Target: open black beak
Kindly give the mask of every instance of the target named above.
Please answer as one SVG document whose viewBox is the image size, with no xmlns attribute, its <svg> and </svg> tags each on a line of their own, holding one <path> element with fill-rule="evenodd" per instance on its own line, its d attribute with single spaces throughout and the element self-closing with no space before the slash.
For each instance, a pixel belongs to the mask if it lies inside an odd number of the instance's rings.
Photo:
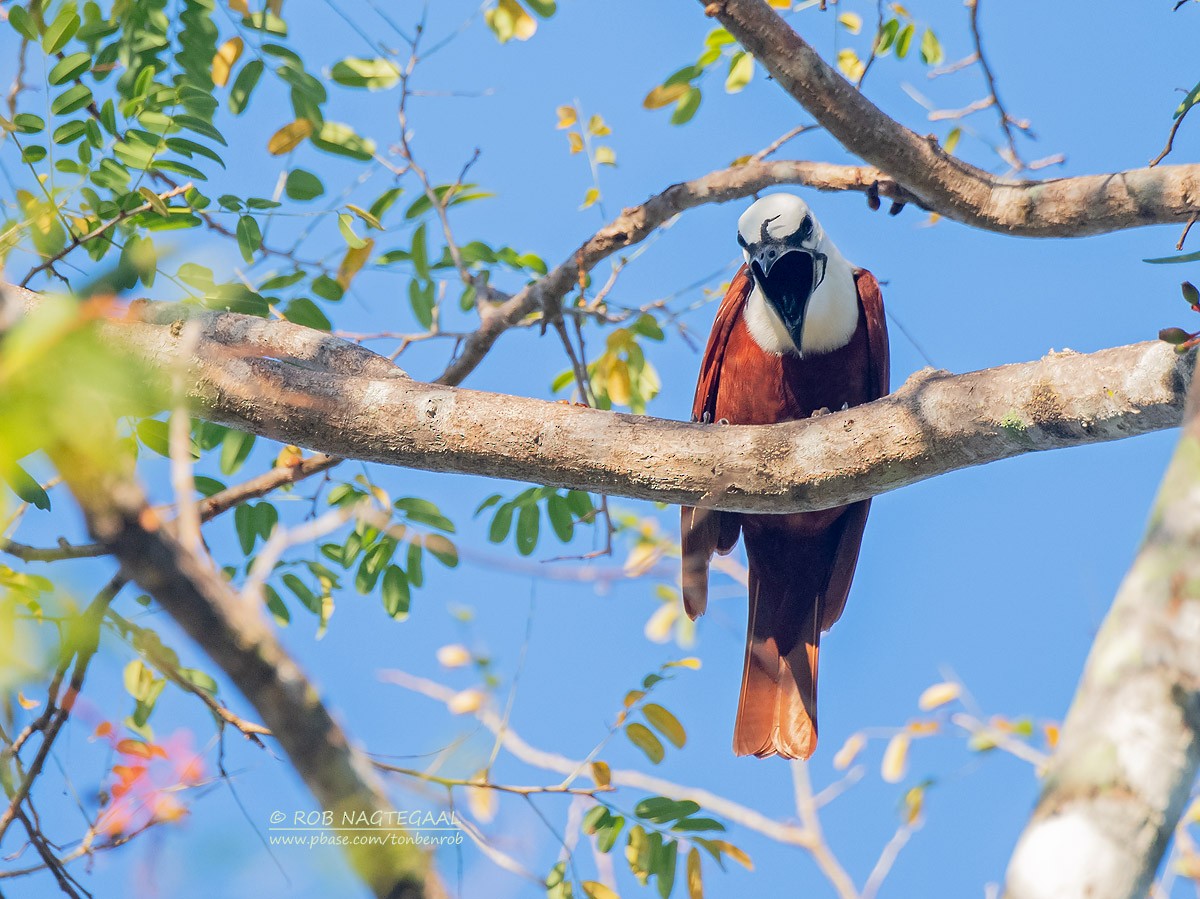
<svg viewBox="0 0 1200 899">
<path fill-rule="evenodd" d="M 775 310 L 788 330 L 797 349 L 800 349 L 805 314 L 809 300 L 825 275 L 826 256 L 801 248 L 783 248 L 769 245 L 753 255 L 750 264 L 752 274 L 767 300 Z"/>
</svg>

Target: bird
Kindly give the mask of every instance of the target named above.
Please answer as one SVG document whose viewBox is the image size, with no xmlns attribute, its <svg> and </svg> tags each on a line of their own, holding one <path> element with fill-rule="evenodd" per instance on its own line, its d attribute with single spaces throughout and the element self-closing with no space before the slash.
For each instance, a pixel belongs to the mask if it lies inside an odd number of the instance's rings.
<svg viewBox="0 0 1200 899">
<path fill-rule="evenodd" d="M 711 424 L 761 425 L 802 419 L 855 406 L 884 396 L 889 390 L 889 345 L 880 284 L 868 270 L 852 266 L 837 249 L 803 199 L 791 193 L 771 193 L 756 200 L 739 218 L 737 239 L 745 258 L 722 300 L 702 360 L 693 407 L 693 421 Z M 733 741 L 734 754 L 807 760 L 815 751 L 817 739 L 817 679 L 820 638 L 842 615 L 857 562 L 870 504 L 867 499 L 834 509 L 786 514 L 748 514 L 689 507 L 681 509 L 682 590 L 685 610 L 693 621 L 706 610 L 709 566 L 713 553 L 729 554 L 741 535 L 747 554 L 749 607 L 745 661 Z"/>
</svg>

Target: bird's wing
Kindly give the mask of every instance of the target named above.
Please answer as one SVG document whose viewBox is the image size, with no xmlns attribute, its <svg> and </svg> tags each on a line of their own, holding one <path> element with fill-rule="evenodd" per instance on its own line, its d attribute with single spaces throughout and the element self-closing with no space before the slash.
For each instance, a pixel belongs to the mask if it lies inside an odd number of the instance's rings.
<svg viewBox="0 0 1200 899">
<path fill-rule="evenodd" d="M 738 538 L 737 518 L 712 510 L 685 506 L 681 508 L 682 581 L 685 609 L 693 620 L 706 610 L 709 561 L 715 551 L 729 552 Z M 752 288 L 752 284 L 747 267 L 743 266 L 734 277 L 719 308 L 703 357 L 693 405 L 693 421 L 710 423 L 714 422 L 720 380 L 728 342 Z"/>
<path fill-rule="evenodd" d="M 856 566 L 871 501 L 865 500 L 847 506 L 840 523 L 841 532 L 836 551 L 836 557 L 823 603 L 821 629 L 828 630 L 843 613 Z M 890 355 L 885 312 L 878 282 L 868 270 L 857 270 L 856 283 L 860 305 L 867 327 L 869 358 L 871 372 L 869 401 L 888 394 L 890 384 Z"/>
</svg>

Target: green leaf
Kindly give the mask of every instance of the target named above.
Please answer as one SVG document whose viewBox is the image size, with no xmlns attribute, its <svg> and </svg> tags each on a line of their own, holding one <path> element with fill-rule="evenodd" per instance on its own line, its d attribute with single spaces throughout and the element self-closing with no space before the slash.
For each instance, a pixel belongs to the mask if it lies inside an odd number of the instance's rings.
<svg viewBox="0 0 1200 899">
<path fill-rule="evenodd" d="M 430 501 L 418 498 L 409 497 L 396 500 L 393 507 L 404 513 L 409 521 L 427 525 L 449 533 L 455 533 L 455 527 L 452 521 L 443 515 L 435 504 Z"/>
<path fill-rule="evenodd" d="M 670 120 L 671 125 L 683 125 L 693 118 L 700 106 L 702 97 L 701 90 L 692 85 L 678 102 Z"/>
<path fill-rule="evenodd" d="M 515 507 L 512 502 L 506 502 L 499 507 L 491 523 L 489 530 L 489 540 L 493 543 L 501 543 L 506 540 L 510 531 Z"/>
<path fill-rule="evenodd" d="M 255 441 L 255 435 L 233 429 L 229 429 L 223 438 L 219 464 L 221 472 L 226 475 L 231 475 L 241 468 L 249 455 Z"/>
<path fill-rule="evenodd" d="M 242 215 L 238 220 L 236 231 L 237 243 L 243 259 L 248 263 L 253 262 L 255 253 L 259 250 L 262 244 L 262 236 L 257 221 L 251 215 Z"/>
<path fill-rule="evenodd" d="M 403 192 L 403 188 L 399 187 L 394 187 L 385 191 L 373 202 L 369 209 L 370 214 L 377 220 L 381 220 L 384 215 L 392 206 Z"/>
<path fill-rule="evenodd" d="M 688 817 L 678 821 L 671 827 L 673 831 L 690 833 L 701 832 L 722 832 L 726 830 L 725 825 L 714 819 L 705 817 L 697 818 Z"/>
<path fill-rule="evenodd" d="M 1190 253 L 1177 256 L 1150 258 L 1143 259 L 1144 262 L 1154 264 L 1166 264 L 1183 263 L 1196 261 L 1200 261 L 1200 250 Z"/>
<path fill-rule="evenodd" d="M 276 623 L 282 626 L 290 623 L 290 612 L 275 589 L 267 584 L 264 588 L 265 601 L 268 609 L 271 613 Z"/>
<path fill-rule="evenodd" d="M 656 855 L 654 867 L 658 890 L 661 899 L 669 899 L 673 889 L 676 871 L 678 843 L 672 840 L 663 844 L 654 855 Z"/>
<path fill-rule="evenodd" d="M 414 542 L 409 544 L 406 563 L 406 573 L 411 587 L 420 588 L 423 583 L 423 550 L 420 543 Z"/>
<path fill-rule="evenodd" d="M 384 574 L 382 586 L 382 597 L 385 610 L 395 620 L 403 621 L 408 618 L 411 602 L 411 593 L 408 579 L 404 571 L 396 565 L 389 565 Z"/>
<path fill-rule="evenodd" d="M 288 175 L 285 184 L 285 193 L 291 199 L 299 201 L 306 201 L 321 196 L 325 191 L 323 184 L 318 176 L 304 169 L 293 169 Z"/>
<path fill-rule="evenodd" d="M 368 161 L 373 157 L 375 150 L 375 142 L 362 138 L 349 126 L 341 123 L 325 122 L 317 133 L 310 138 L 312 145 L 324 151 L 362 161 Z"/>
<path fill-rule="evenodd" d="M 426 281 L 430 279 L 430 271 L 427 247 L 427 233 L 425 224 L 421 224 L 414 232 L 410 252 L 415 272 L 421 279 Z"/>
<path fill-rule="evenodd" d="M 686 732 L 683 726 L 673 714 L 660 705 L 652 703 L 643 707 L 644 714 L 654 728 L 678 748 L 682 748 L 686 742 Z"/>
<path fill-rule="evenodd" d="M 45 123 L 43 119 L 31 113 L 19 113 L 12 118 L 11 129 L 18 133 L 27 134 L 37 133 L 41 131 L 45 128 Z"/>
<path fill-rule="evenodd" d="M 664 823 L 685 818 L 700 810 L 700 805 L 692 800 L 675 800 L 665 797 L 659 796 L 649 798 L 638 803 L 635 809 L 635 813 L 638 817 L 658 823 Z"/>
<path fill-rule="evenodd" d="M 548 18 L 554 15 L 556 11 L 556 0 L 525 0 L 525 4 L 538 15 L 544 18 Z"/>
<path fill-rule="evenodd" d="M 210 696 L 215 696 L 218 691 L 218 685 L 214 678 L 199 669 L 189 668 L 178 668 L 177 673 L 183 680 Z"/>
<path fill-rule="evenodd" d="M 915 25 L 910 22 L 900 30 L 895 39 L 895 51 L 897 58 L 904 59 L 908 54 L 913 36 L 915 32 Z"/>
<path fill-rule="evenodd" d="M 257 536 L 253 513 L 250 507 L 244 504 L 234 508 L 234 519 L 235 531 L 239 541 L 239 546 L 243 554 L 247 556 L 253 551 Z"/>
<path fill-rule="evenodd" d="M 547 513 L 556 535 L 561 542 L 569 543 L 574 535 L 574 518 L 565 497 L 555 492 L 547 499 Z"/>
<path fill-rule="evenodd" d="M 595 510 L 590 496 L 587 492 L 578 490 L 570 490 L 566 496 L 567 504 L 577 519 L 583 519 L 592 514 Z"/>
<path fill-rule="evenodd" d="M 58 85 L 74 80 L 79 77 L 91 67 L 92 62 L 91 55 L 85 52 L 78 52 L 64 58 L 55 64 L 47 76 L 50 83 L 54 85 Z"/>
<path fill-rule="evenodd" d="M 657 737 L 646 727 L 639 723 L 635 722 L 626 725 L 625 732 L 630 741 L 642 751 L 653 764 L 659 764 L 665 756 L 664 747 Z"/>
<path fill-rule="evenodd" d="M 260 79 L 264 68 L 261 60 L 255 59 L 245 64 L 234 81 L 230 89 L 229 106 L 230 112 L 235 115 L 240 115 L 247 107 L 252 94 Z"/>
<path fill-rule="evenodd" d="M 332 326 L 331 322 L 321 309 L 311 299 L 300 297 L 291 300 L 283 309 L 283 315 L 287 320 L 316 330 L 327 331 L 331 330 Z"/>
<path fill-rule="evenodd" d="M 10 25 L 23 37 L 34 42 L 38 39 L 38 29 L 36 23 L 23 6 L 13 4 L 8 10 L 7 14 Z"/>
<path fill-rule="evenodd" d="M 944 60 L 944 52 L 938 39 L 932 29 L 926 29 L 921 42 L 921 55 L 922 61 L 929 65 L 940 65 Z"/>
<path fill-rule="evenodd" d="M 74 4 L 67 4 L 47 27 L 42 40 L 43 49 L 47 55 L 54 55 L 63 48 L 79 29 L 80 19 L 74 8 Z"/>
<path fill-rule="evenodd" d="M 539 536 L 540 520 L 540 510 L 536 504 L 532 503 L 521 506 L 517 521 L 516 534 L 516 545 L 519 553 L 524 556 L 530 555 L 536 548 Z"/>
<path fill-rule="evenodd" d="M 49 510 L 51 505 L 49 496 L 37 481 L 25 469 L 15 462 L 9 462 L 6 466 L 3 477 L 15 494 L 23 501 L 40 510 Z"/>
<path fill-rule="evenodd" d="M 164 457 L 170 457 L 169 433 L 169 423 L 152 419 L 143 419 L 137 423 L 135 430 L 139 441 L 150 450 Z"/>
<path fill-rule="evenodd" d="M 428 329 L 432 327 L 433 319 L 433 312 L 436 296 L 433 281 L 421 281 L 414 279 L 409 282 L 408 290 L 410 302 L 416 319 L 422 327 Z"/>
<path fill-rule="evenodd" d="M 74 84 L 51 102 L 51 112 L 57 116 L 64 116 L 83 108 L 93 101 L 93 95 L 89 88 L 82 84 Z"/>
<path fill-rule="evenodd" d="M 317 594 L 295 574 L 290 573 L 283 575 L 282 581 L 310 612 L 318 615 L 322 615 L 323 605 L 322 598 Z"/>
<path fill-rule="evenodd" d="M 349 57 L 334 64 L 331 71 L 331 77 L 335 82 L 344 86 L 377 90 L 390 88 L 399 82 L 401 73 L 396 64 L 389 60 L 378 58 L 369 59 L 363 58 Z"/>
<path fill-rule="evenodd" d="M 351 215 L 341 212 L 338 216 L 338 224 L 342 237 L 350 249 L 362 249 L 367 245 L 366 241 L 355 233 L 353 229 L 353 221 Z"/>
</svg>

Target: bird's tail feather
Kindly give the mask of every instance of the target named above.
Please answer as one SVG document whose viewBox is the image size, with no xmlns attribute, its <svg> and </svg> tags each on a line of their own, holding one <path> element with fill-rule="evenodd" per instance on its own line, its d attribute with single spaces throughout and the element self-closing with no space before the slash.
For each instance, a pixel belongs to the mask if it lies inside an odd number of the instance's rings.
<svg viewBox="0 0 1200 899">
<path fill-rule="evenodd" d="M 734 734 L 734 753 L 762 757 L 777 755 L 792 759 L 807 759 L 814 753 L 817 741 L 817 680 L 820 633 L 820 592 L 804 589 L 808 576 L 772 575 L 769 567 L 765 578 L 752 558 L 749 575 L 750 610 L 743 680 Z"/>
</svg>

